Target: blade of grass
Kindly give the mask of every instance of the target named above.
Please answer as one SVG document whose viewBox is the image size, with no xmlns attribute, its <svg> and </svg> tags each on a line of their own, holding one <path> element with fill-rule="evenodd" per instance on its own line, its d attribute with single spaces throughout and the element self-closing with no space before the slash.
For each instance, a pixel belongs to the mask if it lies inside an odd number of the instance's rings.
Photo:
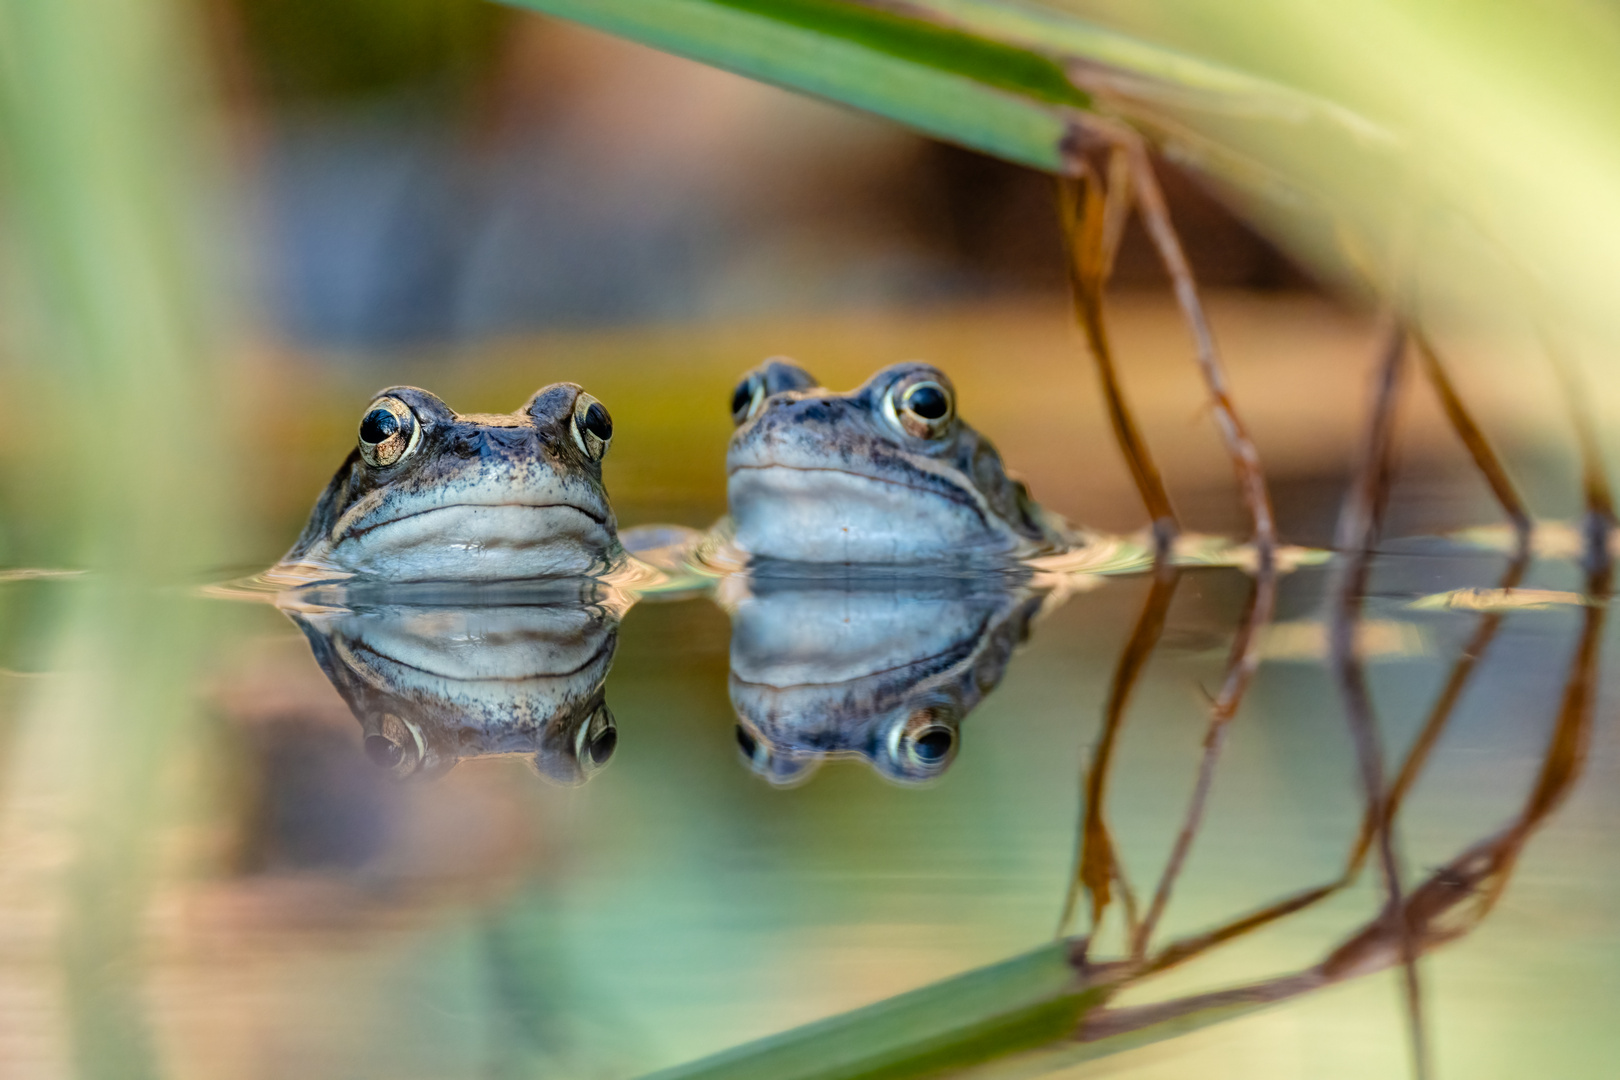
<svg viewBox="0 0 1620 1080">
<path fill-rule="evenodd" d="M 647 1080 L 888 1080 L 925 1076 L 1038 1047 L 1073 1034 L 1086 1012 L 1107 999 L 1112 984 L 1086 981 L 1072 961 L 1069 942 L 1057 942 L 988 968 L 981 969 L 656 1074 Z"/>
<path fill-rule="evenodd" d="M 768 4 L 758 0 L 510 0 L 517 5 L 565 18 L 749 77 L 832 100 L 899 121 L 927 134 L 1046 171 L 1063 172 L 1068 125 L 1065 115 L 1090 101 L 1067 80 L 1060 66 L 1044 55 L 955 30 L 831 0 L 789 0 Z"/>
<path fill-rule="evenodd" d="M 194 712 L 193 675 L 210 639 L 200 609 L 168 586 L 218 562 L 232 500 L 226 486 L 232 444 L 215 425 L 229 415 L 213 385 L 215 293 L 201 264 L 198 213 L 212 175 L 185 5 L 147 0 L 0 0 L 0 165 L 18 275 L 8 275 L 8 315 L 33 333 L 18 336 L 19 365 L 37 374 L 26 412 L 47 417 L 48 457 L 62 464 L 65 483 L 31 514 L 57 518 L 52 558 L 96 571 L 63 595 L 64 614 L 45 691 L 25 709 L 0 808 L 8 862 L 20 862 L 57 938 L 57 970 L 39 979 L 60 1009 L 40 1022 L 59 1030 L 66 1062 L 41 1066 L 55 1074 L 122 1080 L 166 1076 L 162 1043 L 149 1024 L 145 916 L 155 878 L 171 770 Z M 50 865 L 28 866 L 26 852 L 43 846 L 57 854 Z"/>
</svg>

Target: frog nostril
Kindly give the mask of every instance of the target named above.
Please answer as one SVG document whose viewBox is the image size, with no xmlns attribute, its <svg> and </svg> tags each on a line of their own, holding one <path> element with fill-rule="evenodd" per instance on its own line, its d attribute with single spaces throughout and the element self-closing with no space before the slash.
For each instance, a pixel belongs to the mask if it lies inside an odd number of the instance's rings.
<svg viewBox="0 0 1620 1080">
<path fill-rule="evenodd" d="M 521 427 L 491 429 L 483 433 L 486 442 L 503 449 L 515 449 L 520 448 L 530 441 L 535 433 L 533 429 Z"/>
<path fill-rule="evenodd" d="M 475 430 L 463 430 L 454 434 L 450 441 L 450 450 L 459 456 L 468 457 L 478 456 L 483 450 L 485 442 L 482 432 Z"/>
</svg>

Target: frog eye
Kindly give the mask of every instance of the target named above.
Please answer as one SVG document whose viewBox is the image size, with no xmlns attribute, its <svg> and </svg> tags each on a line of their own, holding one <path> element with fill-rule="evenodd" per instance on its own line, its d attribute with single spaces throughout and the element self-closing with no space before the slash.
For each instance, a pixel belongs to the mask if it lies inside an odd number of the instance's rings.
<svg viewBox="0 0 1620 1080">
<path fill-rule="evenodd" d="M 744 760 L 750 769 L 776 787 L 790 787 L 799 785 L 809 779 L 819 766 L 821 758 L 813 754 L 774 751 L 772 747 L 760 740 L 744 725 L 738 724 L 735 729 L 736 742 Z"/>
<path fill-rule="evenodd" d="M 915 732 L 908 732 L 902 740 L 902 748 L 908 764 L 920 772 L 931 774 L 942 770 L 949 760 L 955 747 L 956 737 L 951 728 L 941 725 L 928 725 Z"/>
<path fill-rule="evenodd" d="M 954 398 L 951 390 L 940 382 L 933 380 L 924 380 L 905 385 L 891 394 L 889 404 L 896 421 L 907 433 L 920 438 L 936 438 L 944 433 L 954 416 Z"/>
<path fill-rule="evenodd" d="M 909 752 L 912 758 L 920 763 L 933 764 L 943 761 L 949 754 L 954 746 L 955 740 L 954 734 L 949 728 L 942 726 L 930 726 L 919 733 L 911 740 Z"/>
<path fill-rule="evenodd" d="M 930 779 L 942 773 L 951 763 L 957 747 L 957 731 L 955 725 L 948 722 L 948 710 L 941 705 L 914 710 L 891 735 L 889 749 L 891 762 L 900 775 L 895 778 L 914 781 Z"/>
<path fill-rule="evenodd" d="M 385 467 L 393 465 L 414 451 L 420 440 L 420 426 L 409 406 L 397 398 L 384 397 L 373 401 L 363 416 L 359 428 L 359 450 L 364 460 L 373 467 Z"/>
<path fill-rule="evenodd" d="M 611 758 L 617 746 L 617 732 L 615 718 L 606 703 L 600 703 L 576 736 L 575 745 L 576 758 L 584 772 L 588 775 L 605 766 Z"/>
<path fill-rule="evenodd" d="M 574 440 L 589 461 L 599 461 L 605 456 L 613 435 L 613 427 L 610 414 L 604 405 L 589 394 L 580 393 L 575 402 L 572 427 Z"/>
<path fill-rule="evenodd" d="M 426 757 L 426 745 L 420 730 L 413 724 L 391 713 L 381 715 L 376 731 L 366 735 L 363 741 L 363 748 L 367 758 L 379 767 L 387 770 L 396 776 L 409 776 L 421 767 Z"/>
<path fill-rule="evenodd" d="M 734 426 L 739 426 L 756 415 L 765 397 L 765 380 L 757 371 L 744 377 L 736 386 L 731 401 L 731 414 Z"/>
</svg>

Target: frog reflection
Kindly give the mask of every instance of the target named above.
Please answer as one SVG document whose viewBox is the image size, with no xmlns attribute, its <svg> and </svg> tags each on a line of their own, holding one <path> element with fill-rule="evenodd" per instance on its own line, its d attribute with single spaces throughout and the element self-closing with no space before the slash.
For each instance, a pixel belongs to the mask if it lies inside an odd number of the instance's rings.
<svg viewBox="0 0 1620 1080">
<path fill-rule="evenodd" d="M 1009 561 L 1070 550 L 1082 542 L 1062 519 L 1038 506 L 1023 483 L 1008 473 L 993 445 L 959 417 L 955 390 L 945 373 L 925 363 L 903 363 L 884 368 L 855 390 L 842 394 L 826 390 L 804 369 L 778 358 L 746 374 L 736 388 L 731 402 L 735 430 L 726 455 L 731 542 L 748 556 L 810 563 L 911 564 L 926 561 Z"/>
<path fill-rule="evenodd" d="M 361 416 L 356 445 L 321 495 L 300 537 L 270 575 L 271 580 L 340 579 L 354 575 L 394 581 L 484 581 L 603 573 L 623 561 L 614 518 L 602 481 L 601 462 L 612 440 L 612 421 L 604 405 L 573 383 L 558 383 L 541 389 L 510 415 L 457 414 L 435 395 L 414 387 L 394 387 L 380 392 Z"/>
<path fill-rule="evenodd" d="M 1014 648 L 1023 641 L 1046 596 L 1000 578 L 871 582 L 783 579 L 755 575 L 746 587 L 746 595 L 727 597 L 732 619 L 730 697 L 739 720 L 737 739 L 746 763 L 772 784 L 802 783 L 826 757 L 860 757 L 890 780 L 911 784 L 940 776 L 956 758 L 962 721 L 1000 681 Z"/>
<path fill-rule="evenodd" d="M 609 762 L 617 745 L 616 722 L 605 701 L 603 685 L 614 655 L 624 602 L 517 602 L 513 597 L 479 598 L 477 604 L 382 602 L 288 611 L 304 632 L 320 666 L 361 724 L 366 757 L 397 776 L 435 776 L 468 758 L 497 754 L 526 754 L 542 777 L 568 786 L 586 781 Z"/>
</svg>

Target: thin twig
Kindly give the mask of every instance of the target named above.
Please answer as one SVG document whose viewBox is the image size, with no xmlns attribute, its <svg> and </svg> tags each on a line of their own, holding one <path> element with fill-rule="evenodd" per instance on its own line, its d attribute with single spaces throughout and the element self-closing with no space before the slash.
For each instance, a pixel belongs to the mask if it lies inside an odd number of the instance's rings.
<svg viewBox="0 0 1620 1080">
<path fill-rule="evenodd" d="M 1118 182 L 1126 170 L 1124 156 L 1116 152 L 1110 156 L 1109 174 L 1106 180 L 1088 163 L 1082 167 L 1079 177 L 1058 179 L 1058 201 L 1066 245 L 1069 276 L 1075 312 L 1093 358 L 1113 431 L 1151 520 L 1156 552 L 1166 554 L 1180 527 L 1160 473 L 1123 393 L 1104 320 L 1103 296 L 1130 207 L 1130 186 Z"/>
<path fill-rule="evenodd" d="M 1497 633 L 1506 613 L 1499 610 L 1483 613 L 1471 637 L 1461 650 L 1419 733 L 1410 746 L 1401 769 L 1389 787 L 1381 808 L 1369 807 L 1345 870 L 1344 882 L 1353 880 L 1380 829 L 1390 830 L 1405 798 L 1413 786 L 1451 719 L 1468 683 Z M 1530 562 L 1530 550 L 1522 548 L 1513 555 L 1496 587 L 1498 592 L 1510 592 L 1522 581 Z"/>
<path fill-rule="evenodd" d="M 1112 676 L 1109 696 L 1104 708 L 1104 722 L 1096 752 L 1083 780 L 1084 800 L 1079 825 L 1078 848 L 1057 932 L 1059 938 L 1069 933 L 1082 893 L 1090 898 L 1090 935 L 1095 935 L 1110 899 L 1110 883 L 1122 877 L 1104 817 L 1107 783 L 1112 767 L 1114 750 L 1132 692 L 1163 631 L 1169 607 L 1181 572 L 1164 561 L 1156 563 L 1148 595 Z"/>
<path fill-rule="evenodd" d="M 1604 568 L 1588 574 L 1583 632 L 1574 654 L 1554 728 L 1531 791 L 1513 823 L 1436 869 L 1410 893 L 1401 922 L 1393 930 L 1387 910 L 1313 969 L 1325 985 L 1369 970 L 1369 958 L 1378 966 L 1405 959 L 1398 938 L 1404 933 L 1420 953 L 1466 934 L 1488 914 L 1507 887 L 1522 847 L 1572 790 L 1584 767 L 1599 680 L 1598 665 L 1611 571 Z M 1132 983 L 1190 961 L 1206 951 L 1311 906 L 1340 891 L 1352 881 L 1374 833 L 1392 821 L 1445 724 L 1453 714 L 1461 691 L 1500 625 L 1500 615 L 1485 617 L 1461 655 L 1419 738 L 1414 743 L 1380 813 L 1369 809 L 1345 872 L 1338 881 L 1303 891 L 1214 929 L 1170 944 L 1131 976 Z M 1146 1019 L 1163 1019 L 1161 1013 L 1106 1010 L 1088 1017 L 1082 1039 L 1138 1029 Z M 1528 559 L 1520 555 L 1509 564 L 1500 587 L 1509 589 L 1523 574 Z M 1296 975 L 1260 985 L 1303 991 L 1316 988 Z M 1177 1016 L 1197 1009 L 1195 998 L 1164 1005 Z M 1472 899 L 1465 918 L 1441 921 L 1461 904 Z"/>
<path fill-rule="evenodd" d="M 1356 750 L 1366 804 L 1377 820 L 1376 841 L 1388 900 L 1384 913 L 1399 941 L 1415 1071 L 1418 1080 L 1429 1076 L 1428 1053 L 1417 964 L 1417 948 L 1406 914 L 1391 825 L 1385 816 L 1383 753 L 1372 702 L 1355 640 L 1378 524 L 1387 497 L 1406 336 L 1398 322 L 1391 322 L 1376 378 L 1374 400 L 1358 468 L 1340 517 L 1337 541 L 1344 562 L 1335 590 L 1329 636 L 1330 653 Z"/>
<path fill-rule="evenodd" d="M 1498 611 L 1484 614 L 1469 641 L 1463 646 L 1419 736 L 1409 746 L 1401 769 L 1380 807 L 1368 806 L 1344 867 L 1337 880 L 1305 890 L 1213 930 L 1173 942 L 1153 957 L 1143 969 L 1144 976 L 1177 966 L 1214 947 L 1247 934 L 1271 922 L 1315 904 L 1343 890 L 1357 879 L 1363 862 L 1381 828 L 1390 828 L 1428 759 L 1451 720 L 1466 687 L 1499 630 L 1506 613 Z M 1517 586 L 1529 565 L 1529 553 L 1518 554 L 1510 561 L 1496 588 L 1507 591 Z"/>
<path fill-rule="evenodd" d="M 1414 338 L 1423 371 L 1433 388 L 1452 427 L 1484 477 L 1505 514 L 1509 517 L 1515 532 L 1517 554 L 1524 555 L 1530 550 L 1533 522 L 1524 501 L 1483 431 L 1469 413 L 1436 352 L 1425 336 L 1415 333 Z"/>
<path fill-rule="evenodd" d="M 1259 569 L 1231 650 L 1221 690 L 1212 702 L 1204 741 L 1204 749 L 1193 794 L 1175 845 L 1165 867 L 1148 912 L 1132 944 L 1132 959 L 1140 960 L 1145 956 L 1152 934 L 1169 902 L 1170 895 L 1201 825 L 1216 766 L 1230 720 L 1234 717 L 1258 666 L 1262 631 L 1269 623 L 1275 607 L 1276 569 L 1266 562 Z"/>
<path fill-rule="evenodd" d="M 1261 565 L 1271 561 L 1278 540 L 1273 511 L 1258 453 L 1239 416 L 1228 389 L 1224 369 L 1186 257 L 1170 217 L 1145 144 L 1139 135 L 1124 128 L 1112 135 L 1128 157 L 1136 203 L 1144 225 L 1172 282 L 1175 296 L 1194 339 L 1197 360 L 1211 398 L 1212 408 L 1235 470 L 1243 500 L 1253 522 L 1254 540 Z"/>
<path fill-rule="evenodd" d="M 1596 428 L 1575 362 L 1567 348 L 1543 325 L 1538 325 L 1538 332 L 1562 388 L 1576 437 L 1582 466 L 1583 498 L 1585 509 L 1585 561 L 1591 574 L 1598 574 L 1611 563 L 1610 538 L 1617 524 L 1613 492 L 1603 461 L 1602 451 Z"/>
</svg>

